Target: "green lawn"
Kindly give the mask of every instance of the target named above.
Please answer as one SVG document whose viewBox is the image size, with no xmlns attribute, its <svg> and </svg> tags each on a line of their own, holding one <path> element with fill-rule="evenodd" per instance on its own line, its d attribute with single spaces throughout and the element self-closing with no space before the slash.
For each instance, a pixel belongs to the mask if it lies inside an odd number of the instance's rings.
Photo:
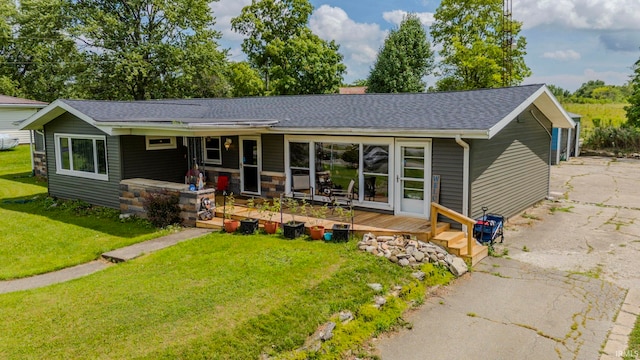
<svg viewBox="0 0 640 360">
<path fill-rule="evenodd" d="M 355 312 L 364 304 L 371 304 L 374 293 L 366 284 L 374 282 L 382 283 L 387 291 L 394 285 L 411 283 L 410 270 L 356 250 L 355 243 L 331 244 L 301 240 L 284 240 L 279 236 L 252 235 L 248 236 L 213 233 L 74 281 L 36 290 L 0 295 L 0 316 L 2 328 L 0 335 L 0 358 L 69 359 L 123 358 L 168 359 L 257 359 L 261 352 L 276 354 L 298 348 L 318 326 L 339 310 L 349 309 Z"/>
<path fill-rule="evenodd" d="M 0 242 L 0 280 L 18 278 L 52 271 L 90 261 L 99 257 L 101 253 L 162 235 L 168 231 L 158 231 L 142 221 L 129 221 L 124 223 L 118 220 L 118 210 L 98 209 L 87 209 L 83 204 L 55 202 L 47 197 L 46 182 L 38 181 L 31 176 L 31 167 L 28 146 L 22 145 L 9 151 L 0 151 L 0 229 L 2 236 Z"/>
</svg>

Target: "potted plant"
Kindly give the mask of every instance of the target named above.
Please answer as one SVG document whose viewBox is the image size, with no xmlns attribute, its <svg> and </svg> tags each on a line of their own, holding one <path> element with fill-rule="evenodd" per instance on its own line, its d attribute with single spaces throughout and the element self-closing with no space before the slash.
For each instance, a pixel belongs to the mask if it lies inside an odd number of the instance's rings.
<svg viewBox="0 0 640 360">
<path fill-rule="evenodd" d="M 235 199 L 233 193 L 231 193 L 224 198 L 224 207 L 225 211 L 223 215 L 224 217 L 224 228 L 227 233 L 231 233 L 235 232 L 238 228 L 240 223 L 237 219 L 233 219 L 234 209 L 235 209 L 234 205 Z"/>
<path fill-rule="evenodd" d="M 264 226 L 265 232 L 269 234 L 274 234 L 277 230 L 278 226 L 278 222 L 274 221 L 273 217 L 280 212 L 281 208 L 281 202 L 279 198 L 274 198 L 271 202 L 267 201 L 263 203 L 261 207 L 260 207 L 258 212 L 266 214 L 267 218 L 265 221 Z"/>
<path fill-rule="evenodd" d="M 283 224 L 283 233 L 285 238 L 292 239 L 296 238 L 304 234 L 304 222 L 299 222 L 295 220 L 295 215 L 298 214 L 302 215 L 306 215 L 307 209 L 307 204 L 304 199 L 299 202 L 293 198 L 287 198 L 286 203 L 287 207 L 291 213 L 292 217 L 291 220 Z"/>
<path fill-rule="evenodd" d="M 338 204 L 334 204 L 334 210 L 338 217 L 338 219 L 343 223 L 334 224 L 332 230 L 332 240 L 336 242 L 348 242 L 350 235 L 350 226 L 353 220 L 354 211 L 350 205 L 348 208 L 341 206 Z"/>
<path fill-rule="evenodd" d="M 258 209 L 257 208 L 254 197 L 247 201 L 247 206 L 248 210 L 246 218 L 240 221 L 240 230 L 242 234 L 253 234 L 258 228 L 259 223 L 258 219 L 253 219 L 251 216 L 254 210 Z"/>
<path fill-rule="evenodd" d="M 326 217 L 328 210 L 326 203 L 322 206 L 318 207 L 310 207 L 310 214 L 314 219 L 313 224 L 310 228 L 310 235 L 311 239 L 316 240 L 321 240 L 324 236 L 325 228 L 322 224 L 322 222 Z"/>
</svg>

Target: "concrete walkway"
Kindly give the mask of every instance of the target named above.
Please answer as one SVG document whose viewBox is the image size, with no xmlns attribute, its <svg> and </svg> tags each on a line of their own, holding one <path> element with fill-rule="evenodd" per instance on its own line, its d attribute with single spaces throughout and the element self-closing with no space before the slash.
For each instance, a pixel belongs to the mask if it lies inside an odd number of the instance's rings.
<svg viewBox="0 0 640 360">
<path fill-rule="evenodd" d="M 211 232 L 211 230 L 195 228 L 188 228 L 176 233 L 132 245 L 119 249 L 108 252 L 102 255 L 103 259 L 98 260 L 57 271 L 25 278 L 6 281 L 0 281 L 0 294 L 11 292 L 38 288 L 79 278 L 96 272 L 102 270 L 116 262 L 121 262 L 130 260 L 145 254 L 169 247 L 178 243 L 205 235 Z"/>
</svg>

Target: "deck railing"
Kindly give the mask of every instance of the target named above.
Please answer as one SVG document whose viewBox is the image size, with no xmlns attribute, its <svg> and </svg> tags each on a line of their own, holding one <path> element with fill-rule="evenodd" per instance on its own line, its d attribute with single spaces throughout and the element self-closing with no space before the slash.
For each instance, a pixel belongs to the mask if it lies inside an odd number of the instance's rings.
<svg viewBox="0 0 640 360">
<path fill-rule="evenodd" d="M 430 222 L 431 220 L 431 238 L 434 238 L 436 235 L 437 227 L 438 215 L 442 215 L 465 226 L 466 226 L 467 244 L 467 250 L 469 255 L 472 255 L 473 246 L 475 241 L 473 237 L 473 227 L 475 223 L 475 220 L 448 208 L 434 202 L 432 202 L 431 205 Z"/>
</svg>

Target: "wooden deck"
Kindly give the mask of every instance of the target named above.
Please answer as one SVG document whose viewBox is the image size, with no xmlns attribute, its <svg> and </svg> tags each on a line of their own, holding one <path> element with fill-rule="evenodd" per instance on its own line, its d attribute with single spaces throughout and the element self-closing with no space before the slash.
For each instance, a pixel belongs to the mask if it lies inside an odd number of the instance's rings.
<svg viewBox="0 0 640 360">
<path fill-rule="evenodd" d="M 419 218 L 399 216 L 374 212 L 360 210 L 356 210 L 353 221 L 355 225 L 353 229 L 356 236 L 360 236 L 366 233 L 370 232 L 376 235 L 410 235 L 420 240 L 427 241 L 431 238 L 431 228 L 429 220 Z M 310 227 L 314 225 L 321 225 L 328 229 L 337 223 L 341 223 L 336 216 L 329 211 L 326 219 L 318 219 L 308 216 L 295 216 L 296 221 L 301 221 L 306 223 L 306 227 Z M 249 214 L 249 209 L 243 206 L 235 205 L 232 218 L 241 219 L 250 218 L 259 219 L 261 223 L 269 218 L 265 215 L 254 211 Z M 217 229 L 222 227 L 223 208 L 216 208 L 216 218 L 206 221 L 198 220 L 196 226 L 203 228 L 212 228 Z M 281 218 L 280 214 L 274 215 L 273 220 L 279 222 L 287 222 L 291 220 L 291 215 L 285 211 Z M 449 228 L 449 224 L 445 223 L 438 223 L 438 230 L 443 231 Z"/>
<path fill-rule="evenodd" d="M 474 265 L 488 256 L 488 247 L 476 244 L 475 240 L 471 241 L 470 235 L 459 230 L 450 229 L 450 223 L 437 222 L 435 231 L 431 232 L 431 222 L 426 219 L 393 215 L 361 210 L 356 210 L 353 222 L 352 235 L 360 239 L 366 232 L 379 236 L 407 235 L 413 238 L 424 241 L 432 241 L 445 248 L 452 254 L 463 257 L 469 265 Z M 306 230 L 315 225 L 321 225 L 330 230 L 337 223 L 343 223 L 334 215 L 329 212 L 326 219 L 319 219 L 308 216 L 295 216 L 295 220 L 305 223 Z M 262 225 L 269 217 L 256 211 L 251 211 L 245 206 L 235 204 L 232 218 L 240 220 L 248 218 L 259 219 Z M 216 208 L 216 218 L 207 221 L 197 220 L 196 226 L 202 228 L 221 229 L 223 225 L 223 208 Z M 288 222 L 292 220 L 292 215 L 286 212 L 273 216 L 272 220 L 278 222 Z M 444 208 L 443 209 L 450 217 L 457 221 L 462 215 Z"/>
</svg>

